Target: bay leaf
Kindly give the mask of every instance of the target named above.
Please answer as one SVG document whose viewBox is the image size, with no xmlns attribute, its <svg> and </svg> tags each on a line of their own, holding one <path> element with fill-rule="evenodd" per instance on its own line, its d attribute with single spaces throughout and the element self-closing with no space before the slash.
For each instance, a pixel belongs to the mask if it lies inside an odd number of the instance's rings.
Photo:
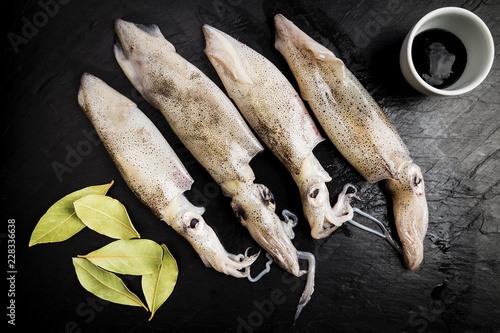
<svg viewBox="0 0 500 333">
<path fill-rule="evenodd" d="M 90 194 L 74 202 L 75 211 L 77 215 L 86 226 L 97 232 L 112 238 L 123 239 L 140 238 L 139 234 L 133 226 L 126 209 L 118 200 L 110 197 Z"/>
<path fill-rule="evenodd" d="M 163 252 L 163 257 L 160 269 L 148 275 L 144 275 L 141 282 L 144 295 L 149 308 L 151 312 L 151 317 L 148 319 L 151 320 L 158 309 L 168 298 L 171 294 L 177 281 L 178 273 L 178 269 L 176 261 L 173 257 L 165 244 L 161 245 Z"/>
<path fill-rule="evenodd" d="M 33 231 L 29 243 L 30 247 L 36 244 L 58 242 L 66 240 L 71 237 L 86 226 L 76 215 L 73 202 L 89 194 L 101 195 L 105 195 L 114 182 L 113 181 L 108 184 L 92 186 L 73 192 L 67 195 L 53 204 L 41 218 L 38 222 Z"/>
<path fill-rule="evenodd" d="M 77 257 L 85 258 L 100 267 L 115 273 L 133 275 L 141 275 L 150 274 L 158 270 L 162 263 L 163 251 L 162 247 L 154 241 L 146 239 L 132 239 L 128 240 L 118 240 L 110 243 L 99 249 L 84 255 Z"/>
<path fill-rule="evenodd" d="M 81 285 L 88 291 L 96 296 L 108 301 L 124 305 L 141 306 L 147 310 L 148 310 L 144 303 L 139 298 L 139 297 L 130 291 L 119 277 L 98 267 L 86 259 L 82 258 L 73 258 L 73 262 L 78 279 Z"/>
</svg>

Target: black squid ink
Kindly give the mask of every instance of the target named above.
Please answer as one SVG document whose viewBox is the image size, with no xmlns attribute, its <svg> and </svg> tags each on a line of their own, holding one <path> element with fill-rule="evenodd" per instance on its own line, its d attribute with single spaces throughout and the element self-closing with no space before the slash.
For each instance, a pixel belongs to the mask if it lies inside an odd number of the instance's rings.
<svg viewBox="0 0 500 333">
<path fill-rule="evenodd" d="M 429 29 L 420 33 L 415 37 L 412 48 L 412 56 L 414 65 L 417 72 L 427 83 L 437 88 L 442 89 L 450 86 L 458 80 L 465 69 L 467 61 L 467 52 L 465 46 L 459 38 L 447 30 L 441 29 Z"/>
</svg>

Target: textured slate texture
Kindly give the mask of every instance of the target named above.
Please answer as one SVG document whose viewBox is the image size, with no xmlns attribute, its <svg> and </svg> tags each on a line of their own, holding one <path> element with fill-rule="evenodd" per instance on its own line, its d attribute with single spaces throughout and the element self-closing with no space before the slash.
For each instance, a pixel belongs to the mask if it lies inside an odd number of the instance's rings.
<svg viewBox="0 0 500 333">
<path fill-rule="evenodd" d="M 221 0 L 195 1 L 59 1 L 23 1 L 3 10 L 9 23 L 4 31 L 4 53 L 6 72 L 3 79 L 2 144 L 5 158 L 2 167 L 2 223 L 16 219 L 16 329 L 37 325 L 44 332 L 188 332 L 192 331 L 237 332 L 373 332 L 500 332 L 500 164 L 499 23 L 500 3 L 493 1 L 365 1 L 355 2 L 290 0 L 264 1 Z M 300 214 L 294 243 L 298 249 L 315 253 L 317 260 L 316 289 L 295 327 L 290 326 L 305 278 L 295 278 L 274 265 L 270 274 L 257 283 L 228 277 L 205 267 L 188 243 L 165 224 L 158 221 L 131 193 L 104 148 L 92 135 L 92 126 L 78 106 L 76 97 L 81 74 L 87 70 L 135 101 L 160 129 L 196 180 L 193 188 L 187 195 L 194 202 L 207 208 L 205 219 L 215 228 L 227 250 L 240 253 L 250 246 L 256 246 L 246 230 L 236 222 L 225 196 L 174 135 L 159 112 L 147 104 L 130 84 L 114 59 L 112 48 L 114 37 L 113 20 L 121 18 L 139 23 L 155 23 L 182 55 L 222 86 L 203 51 L 204 43 L 201 27 L 205 22 L 225 31 L 267 56 L 294 82 L 284 60 L 274 48 L 273 15 L 281 12 L 313 37 L 336 52 L 373 95 L 391 119 L 425 176 L 430 218 L 423 265 L 415 273 L 404 269 L 401 258 L 385 241 L 347 225 L 325 240 L 313 240 L 302 215 L 298 192 L 290 176 L 267 149 L 251 162 L 258 180 L 273 190 L 279 211 L 286 208 Z M 180 273 L 175 291 L 150 322 L 142 309 L 100 302 L 79 285 L 70 258 L 97 249 L 111 240 L 86 229 L 66 242 L 28 247 L 28 240 L 37 221 L 54 201 L 79 188 L 116 180 L 108 194 L 124 203 L 141 236 L 166 244 L 178 262 Z M 496 60 L 488 77 L 476 90 L 458 97 L 432 98 L 416 93 L 403 79 L 398 66 L 398 51 L 406 34 L 422 15 L 444 5 L 461 6 L 479 15 L 491 29 L 496 45 Z M 315 154 L 335 180 L 328 184 L 331 193 L 336 195 L 347 181 L 357 186 L 364 201 L 354 204 L 393 226 L 385 192 L 379 184 L 368 184 L 339 154 L 327 140 L 316 147 Z M 133 291 L 140 293 L 140 278 L 125 278 Z M 64 165 L 66 172 L 56 172 L 53 165 Z M 6 244 L 6 228 L 1 233 L 1 245 Z M 9 32 L 23 39 L 8 41 Z M 257 262 L 255 271 L 264 266 L 264 258 Z"/>
</svg>

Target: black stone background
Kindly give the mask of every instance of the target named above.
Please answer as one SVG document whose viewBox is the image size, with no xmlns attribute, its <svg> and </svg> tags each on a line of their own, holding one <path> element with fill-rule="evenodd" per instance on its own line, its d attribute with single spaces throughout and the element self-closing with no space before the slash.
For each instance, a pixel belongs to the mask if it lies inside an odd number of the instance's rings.
<svg viewBox="0 0 500 333">
<path fill-rule="evenodd" d="M 500 254 L 499 199 L 500 147 L 498 42 L 500 5 L 499 1 L 352 1 L 300 0 L 250 1 L 236 0 L 62 1 L 45 11 L 43 4 L 55 3 L 51 0 L 3 2 L 4 28 L 3 38 L 4 74 L 2 82 L 2 139 L 1 244 L 7 254 L 7 219 L 15 219 L 16 251 L 16 326 L 9 329 L 34 329 L 41 332 L 442 332 L 500 332 Z M 121 18 L 139 23 L 156 23 L 181 54 L 223 87 L 203 52 L 204 42 L 201 26 L 206 23 L 225 31 L 265 55 L 295 83 L 284 60 L 274 48 L 273 15 L 281 12 L 319 42 L 337 52 L 385 110 L 424 173 L 430 217 L 423 264 L 415 273 L 405 269 L 398 254 L 382 239 L 347 225 L 326 239 L 314 240 L 303 217 L 297 190 L 290 176 L 267 149 L 251 162 L 258 182 L 268 185 L 276 197 L 278 211 L 287 208 L 300 215 L 294 243 L 298 249 L 315 253 L 317 260 L 315 293 L 293 328 L 291 322 L 306 278 L 293 277 L 274 265 L 271 273 L 257 283 L 229 277 L 205 267 L 190 245 L 172 229 L 158 220 L 131 193 L 101 143 L 96 145 L 85 134 L 93 129 L 76 101 L 81 73 L 87 71 L 105 80 L 108 84 L 135 101 L 160 129 L 196 181 L 187 195 L 193 202 L 206 207 L 205 217 L 229 252 L 241 253 L 249 246 L 256 246 L 245 228 L 236 222 L 227 199 L 171 131 L 164 118 L 138 95 L 117 64 L 112 53 L 114 19 Z M 78 284 L 71 257 L 90 252 L 112 241 L 86 228 L 65 242 L 28 247 L 29 237 L 38 220 L 54 202 L 74 190 L 115 180 L 115 184 L 107 194 L 123 202 L 141 235 L 167 245 L 179 264 L 179 278 L 174 292 L 150 322 L 144 309 L 100 302 Z M 451 5 L 466 8 L 480 16 L 491 30 L 496 44 L 496 60 L 487 79 L 472 92 L 456 97 L 427 97 L 416 92 L 403 80 L 398 63 L 399 48 L 405 36 L 418 19 L 433 9 Z M 356 185 L 363 200 L 354 205 L 375 215 L 392 227 L 392 212 L 381 184 L 368 184 L 339 154 L 328 140 L 315 147 L 316 156 L 335 179 L 327 185 L 334 198 L 347 181 Z M 141 294 L 139 277 L 124 279 L 134 292 Z M 52 165 L 57 162 L 72 169 L 58 176 Z M 26 39 L 16 46 L 8 40 L 9 33 Z M 264 266 L 264 256 L 255 265 L 255 272 Z M 79 149 L 83 153 L 69 158 L 68 153 Z M 27 22 L 39 25 L 30 31 Z"/>
</svg>

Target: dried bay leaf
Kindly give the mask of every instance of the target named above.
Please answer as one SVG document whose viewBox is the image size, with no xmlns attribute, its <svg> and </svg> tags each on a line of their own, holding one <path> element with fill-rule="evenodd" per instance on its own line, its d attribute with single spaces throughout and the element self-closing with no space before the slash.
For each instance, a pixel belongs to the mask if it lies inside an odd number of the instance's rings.
<svg viewBox="0 0 500 333">
<path fill-rule="evenodd" d="M 85 258 L 100 267 L 115 273 L 133 275 L 141 275 L 150 274 L 158 270 L 162 263 L 163 253 L 162 247 L 154 241 L 146 239 L 133 239 L 129 240 L 118 240 L 108 244 L 101 248 L 86 255 L 77 257 Z"/>
<path fill-rule="evenodd" d="M 94 195 L 90 194 L 74 202 L 75 211 L 77 215 L 86 226 L 97 232 L 112 238 L 123 239 L 140 238 L 139 234 L 133 226 L 126 209 L 118 200 L 105 196 Z"/>
<path fill-rule="evenodd" d="M 148 275 L 144 275 L 142 278 L 142 289 L 151 313 L 150 321 L 152 319 L 156 311 L 168 298 L 172 292 L 177 281 L 178 273 L 178 269 L 176 261 L 171 254 L 165 244 L 162 244 L 161 247 L 163 251 L 163 258 L 160 269 Z"/>
<path fill-rule="evenodd" d="M 149 310 L 139 298 L 139 297 L 130 291 L 119 277 L 98 267 L 86 259 L 82 258 L 73 258 L 73 262 L 78 279 L 81 284 L 86 290 L 103 299 L 112 302 L 125 305 L 137 306 L 141 306 L 147 310 Z"/>
<path fill-rule="evenodd" d="M 38 222 L 33 231 L 29 243 L 30 247 L 37 244 L 57 242 L 63 241 L 71 237 L 86 226 L 76 215 L 73 203 L 77 200 L 90 194 L 99 195 L 105 195 L 114 182 L 113 181 L 108 184 L 92 186 L 70 193 L 51 206 Z"/>
</svg>

